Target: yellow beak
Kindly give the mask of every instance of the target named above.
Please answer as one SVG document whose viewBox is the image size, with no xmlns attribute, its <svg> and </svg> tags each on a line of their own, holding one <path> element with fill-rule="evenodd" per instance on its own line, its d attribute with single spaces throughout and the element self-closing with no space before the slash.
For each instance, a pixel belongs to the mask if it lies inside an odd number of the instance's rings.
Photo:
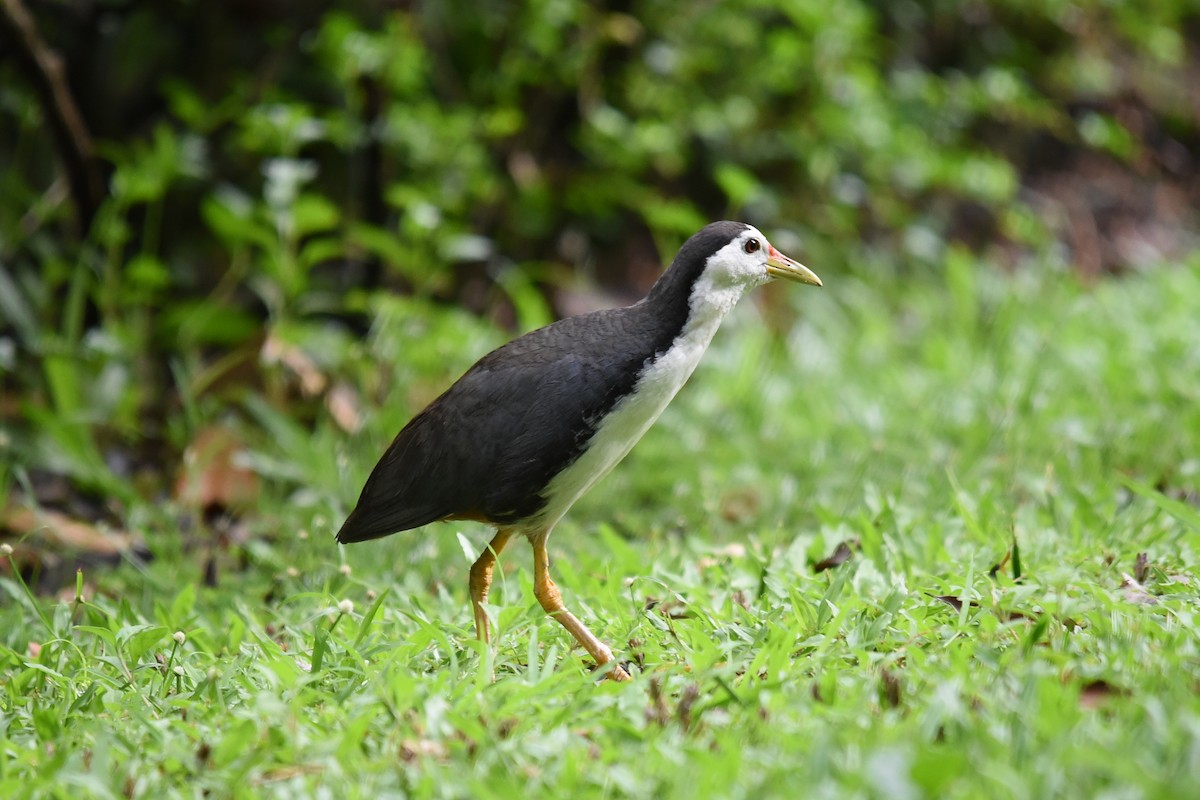
<svg viewBox="0 0 1200 800">
<path fill-rule="evenodd" d="M 774 278 L 780 278 L 800 283 L 821 287 L 823 283 L 816 274 L 800 263 L 782 254 L 771 245 L 767 262 L 767 273 Z"/>
</svg>

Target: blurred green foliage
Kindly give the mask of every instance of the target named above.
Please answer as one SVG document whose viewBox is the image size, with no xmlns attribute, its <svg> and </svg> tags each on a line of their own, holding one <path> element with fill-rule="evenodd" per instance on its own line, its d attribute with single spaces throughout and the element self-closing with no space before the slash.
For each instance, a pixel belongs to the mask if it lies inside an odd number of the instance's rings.
<svg viewBox="0 0 1200 800">
<path fill-rule="evenodd" d="M 2 0 L 0 13 L 0 535 L 0 601 L 0 795 L 163 796 L 182 794 L 401 796 L 795 796 L 980 796 L 996 785 L 1015 796 L 1186 796 L 1197 783 L 1197 482 L 1200 153 L 1200 9 L 1194 0 L 786 0 L 782 2 L 270 0 Z M 694 229 L 721 216 L 750 220 L 827 279 L 824 293 L 758 294 L 761 310 L 732 316 L 691 387 L 603 489 L 583 499 L 555 537 L 557 575 L 579 613 L 646 673 L 639 685 L 595 687 L 533 597 L 528 572 L 501 571 L 494 594 L 499 682 L 488 687 L 457 586 L 484 533 L 401 536 L 386 546 L 335 549 L 327 540 L 382 446 L 413 413 L 504 337 L 585 303 L 580 283 L 636 294 Z M 141 534 L 155 559 L 84 574 L 49 536 L 6 528 L 15 493 L 31 504 Z M 230 523 L 201 515 L 171 487 L 188 448 L 216 427 L 241 446 L 223 469 L 255 504 Z M 77 581 L 73 602 L 44 602 L 24 582 L 54 589 L 55 557 Z M 1161 261 L 1175 265 L 1092 289 L 1090 282 Z M 855 543 L 849 562 L 817 575 L 813 563 Z"/>
<path fill-rule="evenodd" d="M 67 89 L 96 145 L 52 135 L 56 105 L 39 87 L 40 73 L 19 55 L 39 46 L 6 15 L 0 71 L 0 355 L 7 448 L 22 461 L 70 474 L 84 485 L 121 495 L 106 446 L 177 452 L 197 425 L 254 392 L 278 401 L 291 395 L 285 368 L 260 357 L 264 340 L 302 349 L 326 372 L 362 386 L 381 383 L 371 345 L 357 345 L 389 293 L 408 295 L 404 315 L 450 300 L 520 328 L 540 324 L 555 314 L 549 288 L 576 267 L 612 286 L 644 285 L 654 264 L 703 223 L 723 216 L 750 220 L 823 272 L 849 271 L 873 278 L 940 268 L 966 251 L 1004 265 L 1071 261 L 1070 237 L 1031 186 L 1087 156 L 1150 183 L 1197 184 L 1200 127 L 1188 96 L 1200 14 L 1192 0 L 1083 2 L 798 0 L 691 3 L 644 0 L 595 4 L 572 0 L 478 3 L 154 3 L 114 0 L 77 6 L 25 1 L 43 46 L 64 58 Z"/>
</svg>

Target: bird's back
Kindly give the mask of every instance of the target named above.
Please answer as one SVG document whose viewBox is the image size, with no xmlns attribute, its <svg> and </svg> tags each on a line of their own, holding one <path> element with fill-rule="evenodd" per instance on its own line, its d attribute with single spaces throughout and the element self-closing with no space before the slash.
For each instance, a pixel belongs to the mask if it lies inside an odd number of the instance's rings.
<svg viewBox="0 0 1200 800">
<path fill-rule="evenodd" d="M 371 474 L 353 511 L 337 535 L 340 542 L 359 542 L 444 519 L 473 519 L 507 525 L 536 515 L 547 502 L 541 493 L 550 481 L 583 453 L 600 419 L 635 386 L 645 366 L 669 347 L 681 327 L 645 302 L 630 307 L 571 317 L 522 336 L 482 358 L 400 432 Z"/>
</svg>

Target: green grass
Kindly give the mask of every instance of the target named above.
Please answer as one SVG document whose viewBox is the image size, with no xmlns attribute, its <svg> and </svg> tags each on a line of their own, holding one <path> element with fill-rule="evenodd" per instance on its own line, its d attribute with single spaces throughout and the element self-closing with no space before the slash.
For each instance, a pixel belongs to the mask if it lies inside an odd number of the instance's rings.
<svg viewBox="0 0 1200 800">
<path fill-rule="evenodd" d="M 159 556 L 148 566 L 85 575 L 98 589 L 75 603 L 32 599 L 13 579 L 0 579 L 0 796 L 7 797 L 822 797 L 1184 797 L 1200 786 L 1200 509 L 1200 261 L 1085 288 L 1051 271 L 1004 277 L 972 264 L 950 264 L 945 278 L 889 279 L 876 286 L 828 273 L 824 292 L 782 288 L 769 307 L 796 316 L 785 337 L 773 336 L 754 302 L 738 309 L 694 379 L 625 464 L 573 509 L 551 539 L 555 575 L 570 607 L 635 666 L 632 684 L 597 683 L 561 628 L 543 616 L 531 594 L 529 547 L 517 542 L 505 553 L 493 600 L 499 630 L 494 683 L 486 681 L 465 598 L 466 568 L 489 534 L 482 526 L 444 525 L 338 551 L 329 534 L 385 440 L 409 411 L 394 403 L 368 420 L 366 433 L 348 440 L 324 424 L 311 434 L 259 408 L 272 434 L 255 461 L 272 480 L 238 570 L 226 567 L 218 589 L 198 588 L 199 562 L 178 550 L 171 508 L 134 508 Z M 477 328 L 444 362 L 445 380 L 499 339 Z M 858 543 L 846 564 L 815 574 L 812 565 L 849 539 Z M 367 347 L 402 351 L 405 331 L 384 326 Z M 1148 560 L 1141 591 L 1121 586 L 1143 551 Z"/>
</svg>

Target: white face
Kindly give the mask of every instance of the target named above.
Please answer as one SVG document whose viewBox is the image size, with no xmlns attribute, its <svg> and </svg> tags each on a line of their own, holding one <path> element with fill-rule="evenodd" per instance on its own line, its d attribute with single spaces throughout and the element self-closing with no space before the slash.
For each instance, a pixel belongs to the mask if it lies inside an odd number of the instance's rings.
<svg viewBox="0 0 1200 800">
<path fill-rule="evenodd" d="M 744 231 L 710 257 L 705 270 L 705 279 L 711 289 L 723 289 L 736 287 L 744 291 L 767 282 L 776 277 L 807 284 L 821 286 L 819 278 L 804 266 L 776 250 L 759 230 L 750 225 Z"/>
<path fill-rule="evenodd" d="M 711 256 L 705 270 L 705 277 L 712 288 L 727 288 L 736 286 L 745 289 L 749 289 L 765 283 L 771 279 L 767 263 L 770 253 L 773 249 L 760 231 L 749 225 L 747 229 Z"/>
</svg>

